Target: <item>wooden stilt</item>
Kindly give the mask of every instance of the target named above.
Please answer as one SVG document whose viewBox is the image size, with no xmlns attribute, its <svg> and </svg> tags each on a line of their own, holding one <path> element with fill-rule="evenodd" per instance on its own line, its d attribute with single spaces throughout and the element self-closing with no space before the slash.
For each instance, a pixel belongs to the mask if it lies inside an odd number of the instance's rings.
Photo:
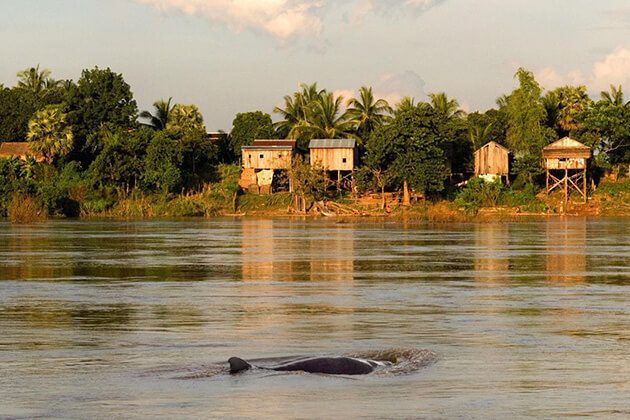
<svg viewBox="0 0 630 420">
<path fill-rule="evenodd" d="M 583 193 L 584 203 L 588 202 L 587 201 L 587 169 L 585 165 L 583 176 Z"/>
<path fill-rule="evenodd" d="M 546 168 L 546 193 L 548 196 L 549 192 L 549 170 L 550 169 Z"/>
<path fill-rule="evenodd" d="M 566 210 L 567 205 L 569 202 L 569 170 L 565 168 L 564 171 L 564 206 Z"/>
</svg>

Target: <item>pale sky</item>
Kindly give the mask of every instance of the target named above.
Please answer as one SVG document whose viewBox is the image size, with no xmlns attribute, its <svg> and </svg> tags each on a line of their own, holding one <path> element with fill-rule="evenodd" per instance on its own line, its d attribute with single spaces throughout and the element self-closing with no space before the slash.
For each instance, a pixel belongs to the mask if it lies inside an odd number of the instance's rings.
<svg viewBox="0 0 630 420">
<path fill-rule="evenodd" d="M 271 113 L 273 107 L 282 103 L 282 97 L 295 91 L 300 82 L 318 82 L 318 87 L 348 94 L 363 85 L 373 86 L 377 94 L 394 102 L 405 94 L 422 101 L 427 93 L 445 91 L 469 111 L 493 107 L 497 97 L 514 87 L 513 73 L 520 65 L 534 72 L 545 89 L 567 84 L 586 84 L 594 97 L 611 83 L 621 84 L 630 91 L 630 0 L 0 0 L 0 84 L 15 86 L 17 71 L 39 64 L 52 70 L 54 79 L 78 79 L 82 69 L 100 66 L 122 73 L 131 86 L 140 109 L 150 109 L 155 100 L 172 96 L 175 102 L 198 104 L 209 130 L 229 130 L 235 113 L 258 110 Z"/>
</svg>

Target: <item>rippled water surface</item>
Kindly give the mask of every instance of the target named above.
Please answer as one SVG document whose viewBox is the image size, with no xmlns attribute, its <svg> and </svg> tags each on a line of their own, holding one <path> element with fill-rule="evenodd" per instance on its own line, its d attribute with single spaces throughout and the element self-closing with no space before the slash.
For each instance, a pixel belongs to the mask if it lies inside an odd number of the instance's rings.
<svg viewBox="0 0 630 420">
<path fill-rule="evenodd" d="M 427 225 L 371 220 L 219 219 L 215 220 L 118 222 L 114 221 L 58 221 L 32 226 L 12 226 L 0 221 L 0 417 L 254 417 L 484 417 L 489 418 L 591 415 L 605 418 L 630 416 L 630 226 L 626 219 L 555 219 L 516 223 Z M 399 369 L 358 377 L 272 372 L 250 372 L 230 377 L 225 361 L 231 356 L 272 361 L 285 357 L 342 354 L 370 355 L 399 360 Z"/>
</svg>

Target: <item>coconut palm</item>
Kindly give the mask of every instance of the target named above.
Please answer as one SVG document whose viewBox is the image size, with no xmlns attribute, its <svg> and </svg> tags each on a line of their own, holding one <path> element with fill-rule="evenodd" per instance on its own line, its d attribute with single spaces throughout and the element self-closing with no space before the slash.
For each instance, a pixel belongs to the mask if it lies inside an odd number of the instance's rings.
<svg viewBox="0 0 630 420">
<path fill-rule="evenodd" d="M 66 122 L 66 114 L 62 112 L 62 108 L 57 105 L 53 105 L 45 108 L 35 113 L 29 122 L 28 127 L 27 139 L 29 143 L 29 148 L 35 152 L 41 153 L 46 160 L 51 163 L 55 157 L 67 155 L 71 151 L 73 143 L 73 135 L 71 127 Z"/>
<path fill-rule="evenodd" d="M 18 79 L 18 87 L 29 89 L 36 93 L 40 92 L 47 87 L 47 85 L 51 71 L 48 69 L 44 69 L 40 70 L 39 63 L 36 67 L 32 67 L 24 70 L 17 73 Z"/>
<path fill-rule="evenodd" d="M 490 136 L 493 125 L 491 122 L 483 126 L 481 125 L 474 125 L 469 127 L 468 131 L 469 139 L 472 144 L 474 149 L 477 149 L 484 145 L 490 141 Z"/>
<path fill-rule="evenodd" d="M 302 100 L 297 91 L 293 96 L 288 95 L 284 96 L 284 108 L 278 107 L 273 108 L 273 112 L 281 115 L 282 119 L 274 124 L 274 128 L 281 137 L 294 139 L 298 137 L 299 127 L 305 122 L 305 112 Z"/>
<path fill-rule="evenodd" d="M 399 114 L 410 110 L 416 107 L 415 99 L 409 96 L 405 96 L 401 98 L 401 100 L 395 105 L 395 109 L 394 114 Z"/>
<path fill-rule="evenodd" d="M 355 122 L 357 131 L 362 138 L 366 139 L 374 129 L 383 125 L 386 121 L 390 119 L 393 111 L 387 101 L 383 99 L 375 100 L 371 87 L 360 87 L 359 93 L 360 95 L 359 99 L 355 98 L 350 98 L 347 102 L 348 109 L 347 116 Z"/>
<path fill-rule="evenodd" d="M 148 111 L 142 111 L 139 115 L 139 117 L 148 121 L 146 125 L 157 130 L 161 130 L 165 129 L 171 112 L 173 108 L 171 105 L 172 97 L 169 97 L 167 101 L 165 101 L 162 99 L 157 101 L 153 103 L 154 110 L 154 114 Z"/>
<path fill-rule="evenodd" d="M 316 82 L 310 85 L 302 83 L 300 86 L 300 91 L 295 92 L 292 96 L 288 95 L 284 96 L 284 108 L 275 107 L 273 112 L 281 115 L 283 119 L 274 124 L 274 128 L 282 137 L 294 139 L 298 138 L 311 123 L 308 119 L 310 114 L 310 109 L 316 100 L 325 93 L 325 90 L 318 90 Z"/>
<path fill-rule="evenodd" d="M 336 98 L 332 92 L 326 92 L 319 95 L 311 105 L 308 112 L 307 119 L 308 124 L 301 129 L 311 134 L 312 138 L 339 138 L 356 137 L 354 133 L 354 121 L 350 118 L 346 112 L 342 112 L 343 96 L 337 96 Z"/>
<path fill-rule="evenodd" d="M 622 106 L 630 107 L 630 101 L 625 103 L 624 102 L 624 95 L 621 86 L 615 87 L 614 85 L 610 85 L 610 92 L 604 91 L 601 92 L 601 100 L 608 104 L 616 106 Z"/>
<path fill-rule="evenodd" d="M 457 100 L 453 99 L 449 99 L 445 92 L 435 93 L 429 94 L 430 99 L 432 108 L 441 114 L 446 116 L 448 118 L 454 117 L 459 118 L 464 116 L 464 111 L 460 110 Z"/>
</svg>

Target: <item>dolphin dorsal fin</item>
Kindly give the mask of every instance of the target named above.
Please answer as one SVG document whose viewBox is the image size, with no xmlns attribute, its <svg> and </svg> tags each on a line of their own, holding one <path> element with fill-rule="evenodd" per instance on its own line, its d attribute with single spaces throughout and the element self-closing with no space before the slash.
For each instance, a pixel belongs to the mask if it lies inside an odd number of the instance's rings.
<svg viewBox="0 0 630 420">
<path fill-rule="evenodd" d="M 227 361 L 230 365 L 230 373 L 234 374 L 242 371 L 250 369 L 252 366 L 244 360 L 237 357 L 232 357 Z"/>
</svg>

